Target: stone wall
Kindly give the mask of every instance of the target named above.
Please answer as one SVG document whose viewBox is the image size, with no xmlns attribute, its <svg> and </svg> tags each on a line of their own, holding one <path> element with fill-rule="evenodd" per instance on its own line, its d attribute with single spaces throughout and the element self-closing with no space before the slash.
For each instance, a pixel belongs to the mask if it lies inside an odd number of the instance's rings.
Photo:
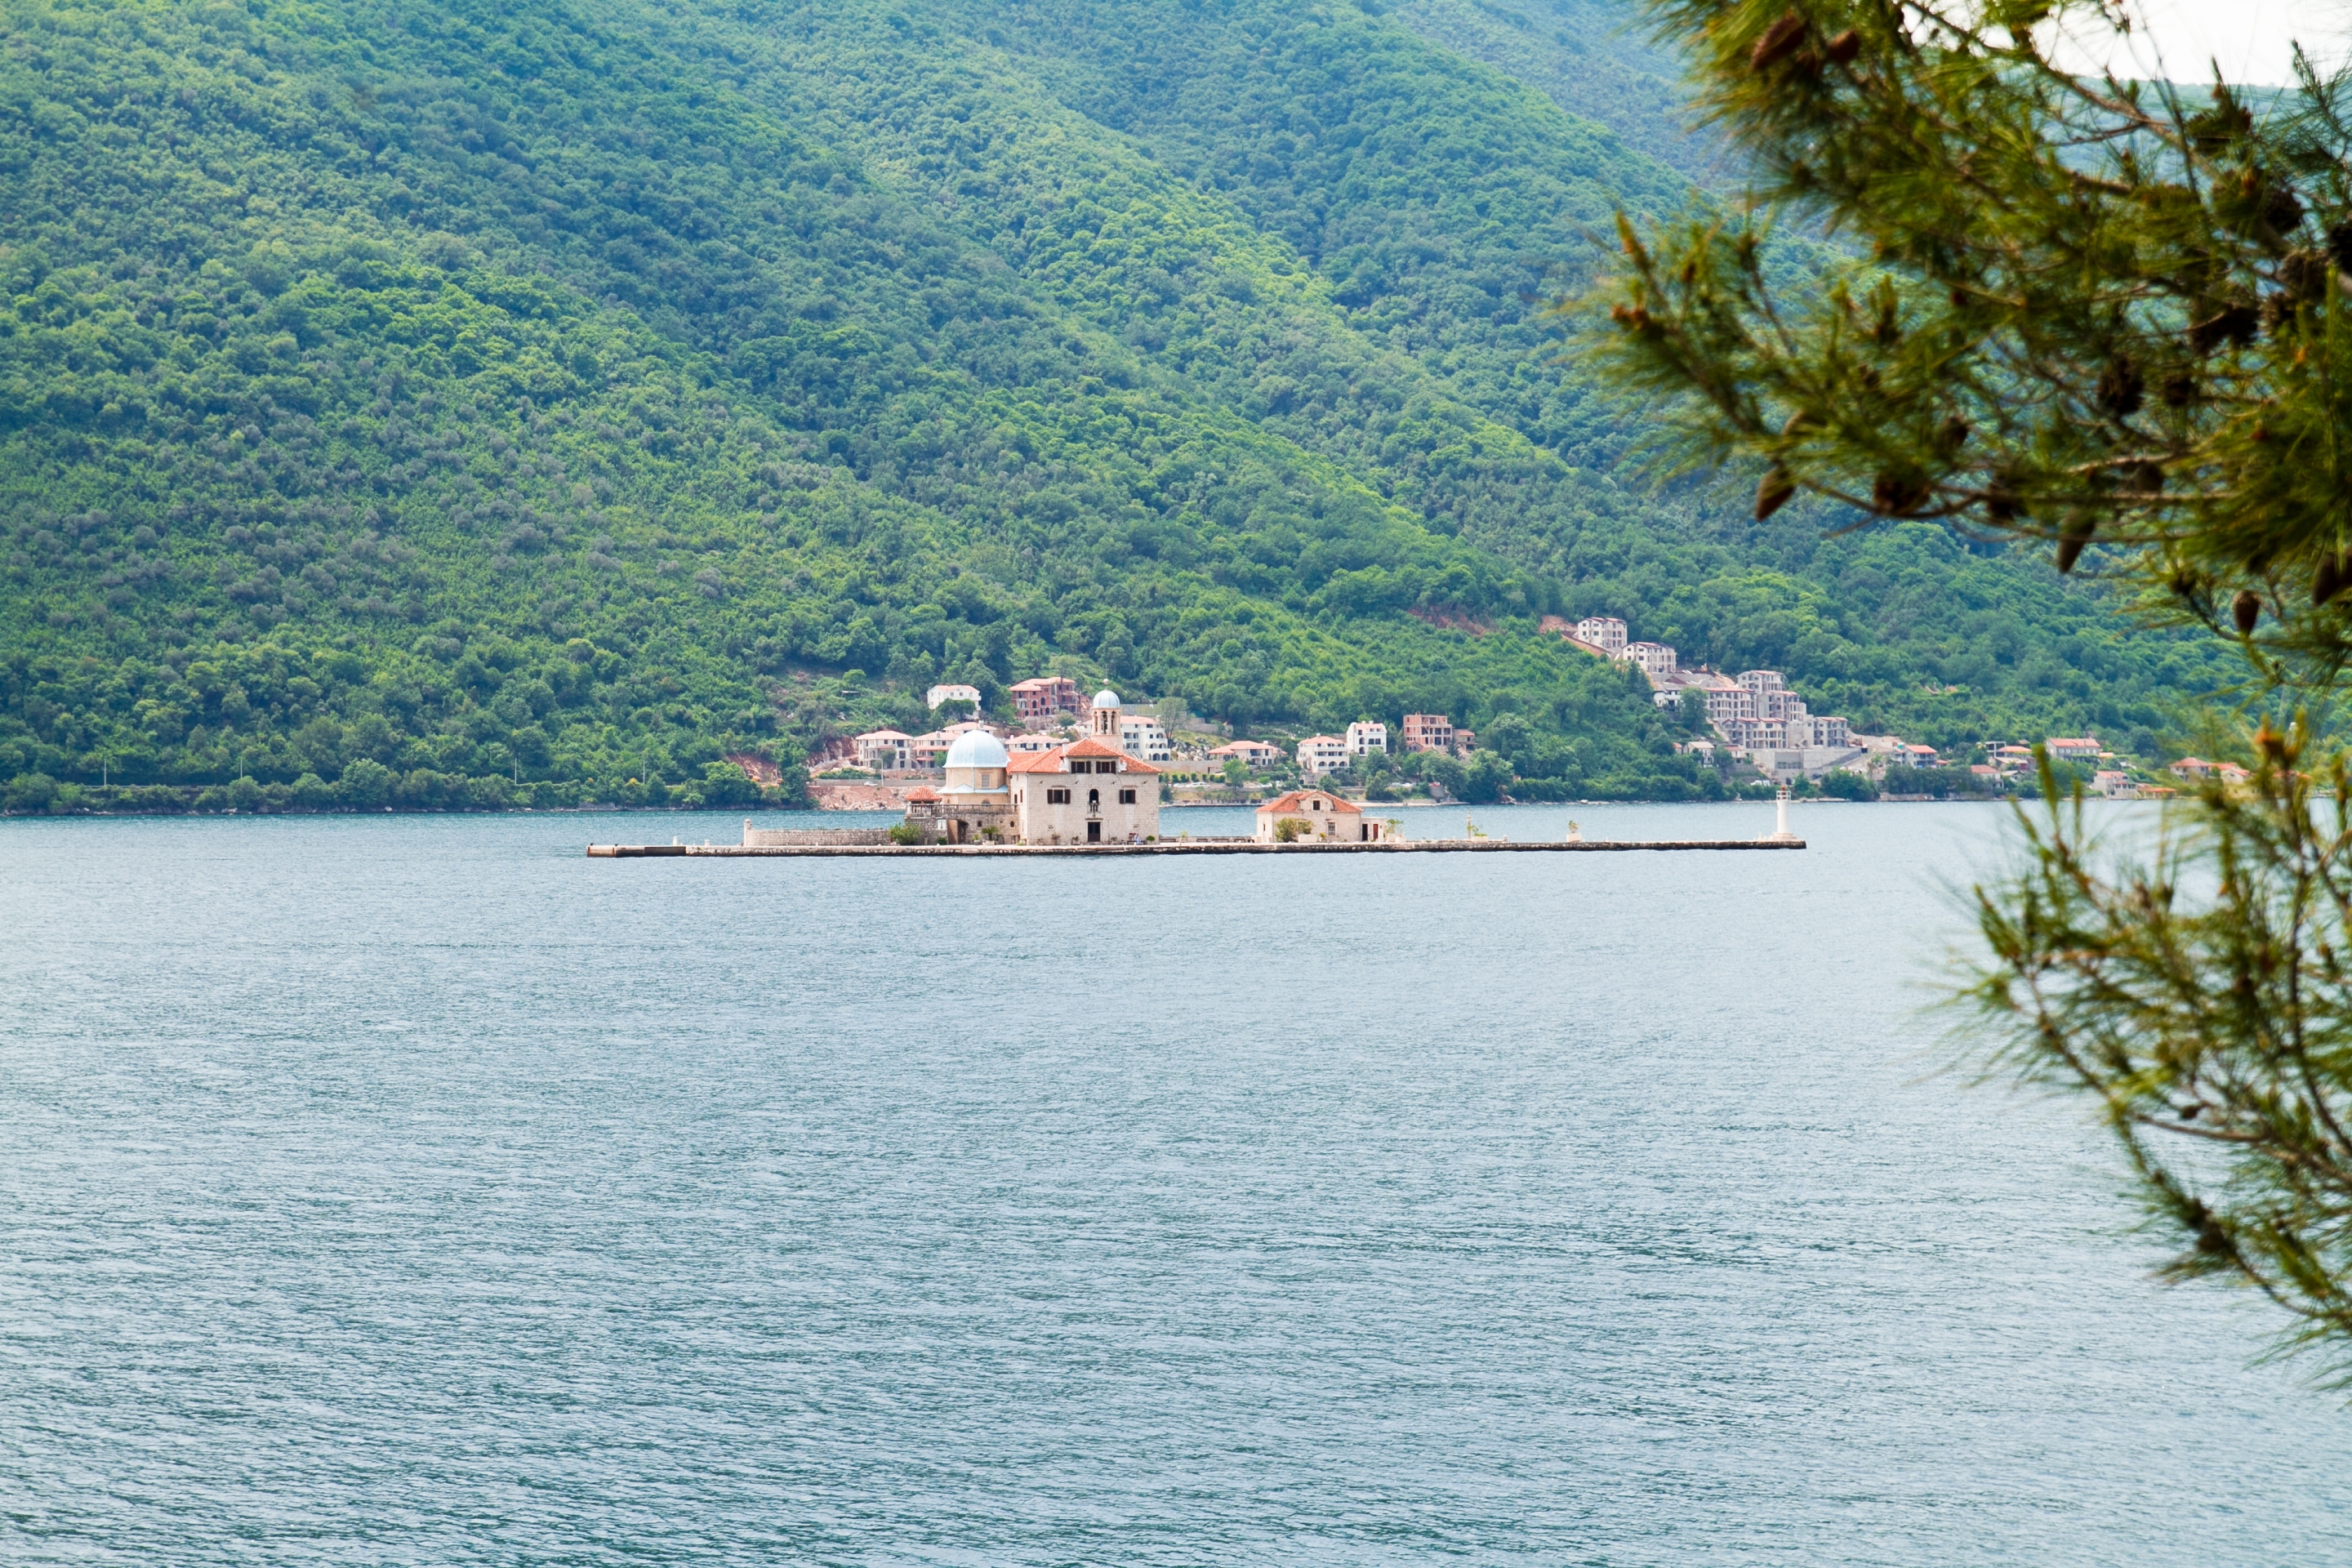
<svg viewBox="0 0 2352 1568">
<path fill-rule="evenodd" d="M 854 781 L 813 780 L 808 787 L 813 805 L 819 810 L 868 811 L 873 810 L 904 811 L 910 785 Z"/>
<path fill-rule="evenodd" d="M 747 819 L 741 847 L 749 848 L 800 847 L 848 847 L 886 845 L 892 842 L 887 827 L 822 829 L 755 829 Z"/>
</svg>

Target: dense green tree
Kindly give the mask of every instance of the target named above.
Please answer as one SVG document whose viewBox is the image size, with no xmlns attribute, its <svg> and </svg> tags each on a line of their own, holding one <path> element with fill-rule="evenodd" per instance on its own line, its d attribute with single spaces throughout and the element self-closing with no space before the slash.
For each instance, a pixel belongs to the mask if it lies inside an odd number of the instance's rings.
<svg viewBox="0 0 2352 1568">
<path fill-rule="evenodd" d="M 1678 399 L 1686 457 L 1760 460 L 1759 516 L 1809 487 L 1890 519 L 1947 516 L 2053 543 L 2059 571 L 2091 562 L 2139 582 L 2145 607 L 2242 653 L 2252 706 L 2336 713 L 2345 662 L 2352 543 L 2344 505 L 2352 216 L 2347 82 L 2310 74 L 2289 94 L 2180 89 L 2065 72 L 2046 60 L 2053 28 L 2113 26 L 2093 5 L 1667 0 L 1655 14 L 1699 54 L 1702 101 L 1755 172 L 1756 202 L 1733 218 L 1643 233 L 1624 223 L 1625 271 L 1601 297 L 1615 324 L 1619 375 Z M 2294 1315 L 2294 1337 L 2352 1373 L 2352 1009 L 2346 1001 L 2347 764 L 2300 722 L 2255 730 L 2251 787 L 2210 784 L 2176 813 L 2152 858 L 2103 850 L 2067 782 L 2044 761 L 2022 873 L 1979 892 L 1987 953 L 1969 993 L 2017 1073 L 2095 1099 L 2138 1176 L 2152 1219 L 2181 1243 L 2171 1272 L 2247 1283 Z M 1832 225 L 1862 253 L 1818 289 L 1791 296 L 1766 275 L 1759 235 L 1773 216 Z"/>
<path fill-rule="evenodd" d="M 1874 800 L 1879 792 L 1878 785 L 1860 773 L 1846 770 L 1837 770 L 1828 773 L 1819 782 L 1822 794 L 1832 798 L 1857 802 Z"/>
<path fill-rule="evenodd" d="M 1481 747 L 1471 753 L 1463 770 L 1462 798 L 1472 803 L 1484 804 L 1500 799 L 1514 775 L 1511 765 L 1500 753 Z"/>
</svg>

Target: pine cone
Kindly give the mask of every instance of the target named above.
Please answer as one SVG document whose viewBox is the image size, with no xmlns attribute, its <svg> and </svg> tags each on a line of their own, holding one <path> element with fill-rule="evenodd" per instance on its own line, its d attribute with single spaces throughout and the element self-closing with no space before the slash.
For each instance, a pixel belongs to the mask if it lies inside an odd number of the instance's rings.
<svg viewBox="0 0 2352 1568">
<path fill-rule="evenodd" d="M 1754 509 L 1755 520 L 1760 522 L 1769 519 L 1795 495 L 1797 487 L 1793 478 L 1785 468 L 1776 465 L 1762 478 L 1757 493 Z"/>
<path fill-rule="evenodd" d="M 1916 475 L 1889 472 L 1878 475 L 1873 482 L 1872 509 L 1882 515 L 1895 517 L 1908 515 L 1916 510 L 1927 498 L 1928 487 Z"/>
<path fill-rule="evenodd" d="M 2105 367 L 2097 384 L 2096 395 L 2100 405 L 2117 418 L 2126 417 L 2137 411 L 2142 405 L 2145 382 L 2142 374 L 2129 357 L 2119 355 Z"/>
<path fill-rule="evenodd" d="M 2068 521 L 2062 531 L 2056 555 L 2056 569 L 2063 574 L 2071 573 L 2084 551 L 2094 536 L 2096 525 L 2089 518 L 2078 515 Z"/>
<path fill-rule="evenodd" d="M 2322 558 L 2313 574 L 2312 600 L 2315 608 L 2323 607 L 2352 584 L 2352 563 L 2342 552 Z"/>
<path fill-rule="evenodd" d="M 2352 273 L 2352 220 L 2333 225 L 2326 233 L 2326 248 L 2338 271 Z"/>
<path fill-rule="evenodd" d="M 1758 40 L 1750 54 L 1750 69 L 1760 72 L 1791 54 L 1800 47 L 1808 30 L 1807 21 L 1800 12 L 1791 9 L 1772 24 Z"/>
<path fill-rule="evenodd" d="M 2317 302 L 2325 298 L 2334 268 L 2327 256 L 2318 250 L 2302 249 L 2291 253 L 2279 263 L 2277 277 L 2283 289 L 2296 300 Z"/>
<path fill-rule="evenodd" d="M 2262 209 L 2263 219 L 2281 236 L 2290 233 L 2301 225 L 2305 215 L 2304 206 L 2292 188 L 2282 184 L 2271 187 L 2264 193 Z"/>
<path fill-rule="evenodd" d="M 2255 307 L 2244 301 L 2234 301 L 2223 305 L 2210 316 L 2191 325 L 2186 336 L 2190 349 L 2200 356 L 2209 354 L 2223 342 L 2242 344 L 2253 339 L 2261 319 Z"/>
</svg>

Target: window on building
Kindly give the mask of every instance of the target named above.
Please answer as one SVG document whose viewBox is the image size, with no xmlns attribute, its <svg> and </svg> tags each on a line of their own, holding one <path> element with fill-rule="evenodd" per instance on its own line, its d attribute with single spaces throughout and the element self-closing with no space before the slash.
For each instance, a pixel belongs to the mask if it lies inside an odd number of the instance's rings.
<svg viewBox="0 0 2352 1568">
<path fill-rule="evenodd" d="M 1135 788 L 1125 788 L 1118 792 L 1118 804 L 1129 805 L 1137 804 L 1138 793 Z"/>
<path fill-rule="evenodd" d="M 1100 801 L 1100 791 L 1097 789 L 1090 789 L 1088 793 L 1088 804 L 1090 808 L 1098 807 Z"/>
<path fill-rule="evenodd" d="M 1067 788 L 1049 788 L 1046 792 L 1046 804 L 1051 805 L 1066 805 L 1071 803 L 1072 792 Z"/>
</svg>

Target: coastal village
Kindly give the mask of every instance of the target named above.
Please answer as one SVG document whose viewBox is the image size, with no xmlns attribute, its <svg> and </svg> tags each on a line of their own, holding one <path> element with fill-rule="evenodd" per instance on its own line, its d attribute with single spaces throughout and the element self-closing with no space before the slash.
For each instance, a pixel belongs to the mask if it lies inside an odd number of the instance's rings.
<svg viewBox="0 0 2352 1568">
<path fill-rule="evenodd" d="M 1363 806 L 1446 804 L 1444 783 L 1402 762 L 1435 756 L 1467 761 L 1476 750 L 1476 731 L 1443 713 L 1406 712 L 1395 727 L 1367 716 L 1334 733 L 1243 738 L 1171 701 L 1128 703 L 1108 689 L 1089 695 L 1075 678 L 1047 674 L 1008 686 L 1013 724 L 982 717 L 983 694 L 971 684 L 935 684 L 925 696 L 939 726 L 919 735 L 885 728 L 832 741 L 811 760 L 811 795 L 822 809 L 905 810 L 908 825 L 930 842 L 996 841 L 1040 844 L 1143 841 L 1156 837 L 1161 805 L 1248 805 L 1276 808 L 1261 831 L 1376 838 L 1381 829 Z M 1896 735 L 1856 732 L 1843 716 L 1816 714 L 1778 670 L 1685 668 L 1674 646 L 1635 638 L 1623 618 L 1599 615 L 1573 622 L 1546 616 L 1542 627 L 1580 651 L 1640 670 L 1656 704 L 1695 731 L 1675 747 L 1717 768 L 1734 791 L 1786 788 L 1849 798 L 1920 798 L 1956 793 L 2001 795 L 2033 777 L 2036 740 L 1991 740 L 1951 758 Z M 2185 757 L 2156 778 L 2137 773 L 2095 736 L 2038 738 L 2052 761 L 2081 773 L 2090 792 L 2116 799 L 2163 795 L 2200 777 L 2237 775 L 2235 765 Z M 1347 789 L 1376 759 L 1374 789 Z"/>
<path fill-rule="evenodd" d="M 941 759 L 940 788 L 925 784 L 908 791 L 905 821 L 892 837 L 902 844 L 1066 846 L 1156 843 L 1160 839 L 1161 770 L 1145 758 L 1155 751 L 1166 761 L 1165 732 L 1151 720 L 1129 721 L 1115 692 L 1100 690 L 1084 703 L 1086 733 L 1075 739 L 1051 739 L 1035 731 L 1007 739 L 974 721 L 959 725 Z M 1295 790 L 1259 806 L 1257 839 L 1264 842 L 1380 843 L 1387 838 L 1387 825 L 1333 791 Z"/>
</svg>

